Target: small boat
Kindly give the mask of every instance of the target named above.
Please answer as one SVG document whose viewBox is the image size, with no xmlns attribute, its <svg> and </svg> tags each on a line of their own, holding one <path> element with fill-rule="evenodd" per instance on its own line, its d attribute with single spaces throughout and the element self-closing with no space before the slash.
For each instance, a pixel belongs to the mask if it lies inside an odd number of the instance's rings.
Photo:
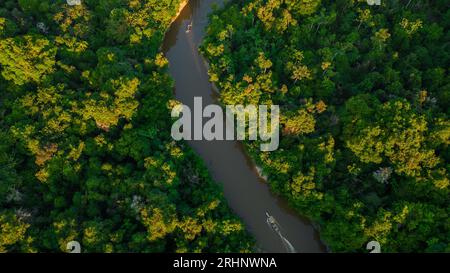
<svg viewBox="0 0 450 273">
<path fill-rule="evenodd" d="M 266 213 L 267 219 L 266 221 L 267 223 L 275 232 L 280 233 L 280 229 L 279 225 L 274 217 L 272 216 L 267 212 Z"/>
<path fill-rule="evenodd" d="M 267 212 L 266 213 L 267 218 L 266 221 L 267 223 L 272 230 L 275 231 L 280 238 L 288 254 L 289 253 L 296 253 L 296 251 L 292 244 L 282 235 L 281 228 L 280 224 L 276 221 L 276 219 Z"/>
<path fill-rule="evenodd" d="M 187 27 L 186 33 L 187 33 L 191 32 L 193 24 L 192 21 Z"/>
</svg>

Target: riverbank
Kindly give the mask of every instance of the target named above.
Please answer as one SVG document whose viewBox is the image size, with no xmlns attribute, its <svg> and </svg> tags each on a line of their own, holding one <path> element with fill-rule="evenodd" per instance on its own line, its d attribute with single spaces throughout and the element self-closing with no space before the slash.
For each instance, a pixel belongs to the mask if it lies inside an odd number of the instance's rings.
<svg viewBox="0 0 450 273">
<path fill-rule="evenodd" d="M 246 151 L 245 146 L 243 143 L 243 154 L 244 152 L 249 159 L 250 159 L 255 171 L 261 180 L 269 186 L 269 178 L 268 176 L 264 174 L 264 169 L 256 163 L 254 158 Z M 308 217 L 308 220 L 317 232 L 320 234 L 321 229 L 320 225 L 314 222 L 310 219 Z M 207 70 L 208 72 L 210 69 L 210 65 L 208 61 L 205 56 L 203 56 L 200 51 L 200 55 Z M 211 85 L 214 92 L 219 96 L 220 96 L 220 90 L 214 82 L 210 82 Z M 332 251 L 328 245 L 321 239 L 319 234 L 319 237 L 321 242 L 325 247 L 327 251 L 325 252 L 332 252 Z M 305 216 L 302 216 L 299 214 L 300 218 Z"/>
<path fill-rule="evenodd" d="M 283 234 L 292 244 L 298 252 L 325 252 L 324 246 L 320 243 L 320 239 L 310 222 L 300 216 L 287 206 L 286 202 L 270 192 L 268 184 L 263 182 L 255 169 L 255 165 L 244 150 L 242 143 L 235 141 L 186 141 L 190 145 L 206 164 L 210 173 L 215 181 L 222 185 L 225 197 L 229 205 L 233 210 L 244 222 L 248 231 L 253 235 L 257 242 L 255 247 L 263 252 L 287 252 L 279 237 L 266 223 L 266 211 L 274 216 L 284 229 Z M 206 59 L 199 53 L 198 48 L 203 39 L 208 22 L 208 15 L 212 10 L 212 4 L 224 4 L 221 0 L 204 1 L 200 0 L 191 0 L 188 9 L 180 13 L 165 37 L 164 53 L 169 61 L 169 71 L 175 83 L 174 93 L 177 100 L 186 105 L 191 106 L 194 97 L 202 97 L 204 104 L 217 104 L 217 98 L 220 93 L 218 87 L 209 81 L 208 71 L 209 65 Z M 194 22 L 192 32 L 186 33 L 185 28 L 190 22 Z"/>
<path fill-rule="evenodd" d="M 170 27 L 173 23 L 179 16 L 185 7 L 188 5 L 189 1 L 190 0 L 183 0 L 180 4 L 180 6 L 178 10 L 176 15 L 173 17 L 171 22 L 168 28 L 169 29 Z M 168 30 L 165 32 L 167 33 Z"/>
</svg>

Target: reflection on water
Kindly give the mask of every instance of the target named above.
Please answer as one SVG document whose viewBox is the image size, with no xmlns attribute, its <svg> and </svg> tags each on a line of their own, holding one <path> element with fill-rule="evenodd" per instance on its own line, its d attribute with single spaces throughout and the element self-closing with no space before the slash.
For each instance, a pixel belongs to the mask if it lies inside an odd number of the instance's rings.
<svg viewBox="0 0 450 273">
<path fill-rule="evenodd" d="M 223 185 L 224 193 L 229 205 L 244 222 L 247 228 L 257 240 L 258 247 L 264 252 L 321 252 L 325 250 L 311 224 L 300 217 L 287 207 L 285 202 L 271 194 L 267 185 L 257 174 L 254 164 L 244 151 L 242 144 L 236 141 L 188 141 L 188 143 L 204 161 L 214 179 Z M 207 24 L 207 15 L 211 10 L 213 4 L 222 4 L 223 0 L 191 0 L 167 33 L 162 48 L 170 63 L 170 73 L 175 81 L 175 95 L 178 100 L 193 109 L 194 97 L 202 97 L 204 104 L 217 104 L 217 99 L 208 80 L 208 74 L 202 58 L 199 54 L 198 47 L 205 33 L 205 28 Z M 273 225 L 268 225 L 266 211 L 276 220 L 279 231 L 275 231 Z M 192 24 L 192 29 L 187 33 L 188 24 Z"/>
</svg>

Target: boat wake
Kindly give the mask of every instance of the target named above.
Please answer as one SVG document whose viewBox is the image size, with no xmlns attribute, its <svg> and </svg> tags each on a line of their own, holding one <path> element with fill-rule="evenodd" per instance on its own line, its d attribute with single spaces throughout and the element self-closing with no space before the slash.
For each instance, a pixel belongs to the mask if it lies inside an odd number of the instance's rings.
<svg viewBox="0 0 450 273">
<path fill-rule="evenodd" d="M 283 245 L 288 253 L 296 253 L 296 251 L 292 244 L 282 235 L 281 227 L 280 225 L 273 216 L 271 216 L 267 211 L 266 213 L 267 218 L 266 222 L 273 231 L 279 236 L 281 241 L 282 241 Z"/>
</svg>

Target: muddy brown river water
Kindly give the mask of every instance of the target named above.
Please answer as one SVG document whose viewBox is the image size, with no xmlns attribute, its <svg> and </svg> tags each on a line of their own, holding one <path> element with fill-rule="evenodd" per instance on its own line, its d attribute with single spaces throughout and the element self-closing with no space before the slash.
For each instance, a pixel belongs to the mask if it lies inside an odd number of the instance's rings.
<svg viewBox="0 0 450 273">
<path fill-rule="evenodd" d="M 263 252 L 288 252 L 288 248 L 279 235 L 267 223 L 266 211 L 271 214 L 279 224 L 283 237 L 295 248 L 296 252 L 324 252 L 325 249 L 311 223 L 289 209 L 283 200 L 271 194 L 268 186 L 257 173 L 255 166 L 243 150 L 241 143 L 234 141 L 188 141 L 188 143 L 205 162 L 214 180 L 223 185 L 224 193 L 229 205 L 233 210 L 244 222 L 248 230 L 256 239 L 258 249 Z M 193 109 L 194 97 L 202 97 L 203 105 L 216 104 L 216 94 L 213 90 L 212 86 L 208 79 L 207 69 L 198 49 L 204 35 L 208 20 L 208 15 L 212 10 L 213 5 L 223 5 L 223 0 L 191 0 L 173 23 L 166 35 L 163 46 L 163 51 L 169 60 L 170 73 L 175 81 L 175 98 Z M 190 23 L 193 27 L 190 32 L 186 32 Z"/>
</svg>

